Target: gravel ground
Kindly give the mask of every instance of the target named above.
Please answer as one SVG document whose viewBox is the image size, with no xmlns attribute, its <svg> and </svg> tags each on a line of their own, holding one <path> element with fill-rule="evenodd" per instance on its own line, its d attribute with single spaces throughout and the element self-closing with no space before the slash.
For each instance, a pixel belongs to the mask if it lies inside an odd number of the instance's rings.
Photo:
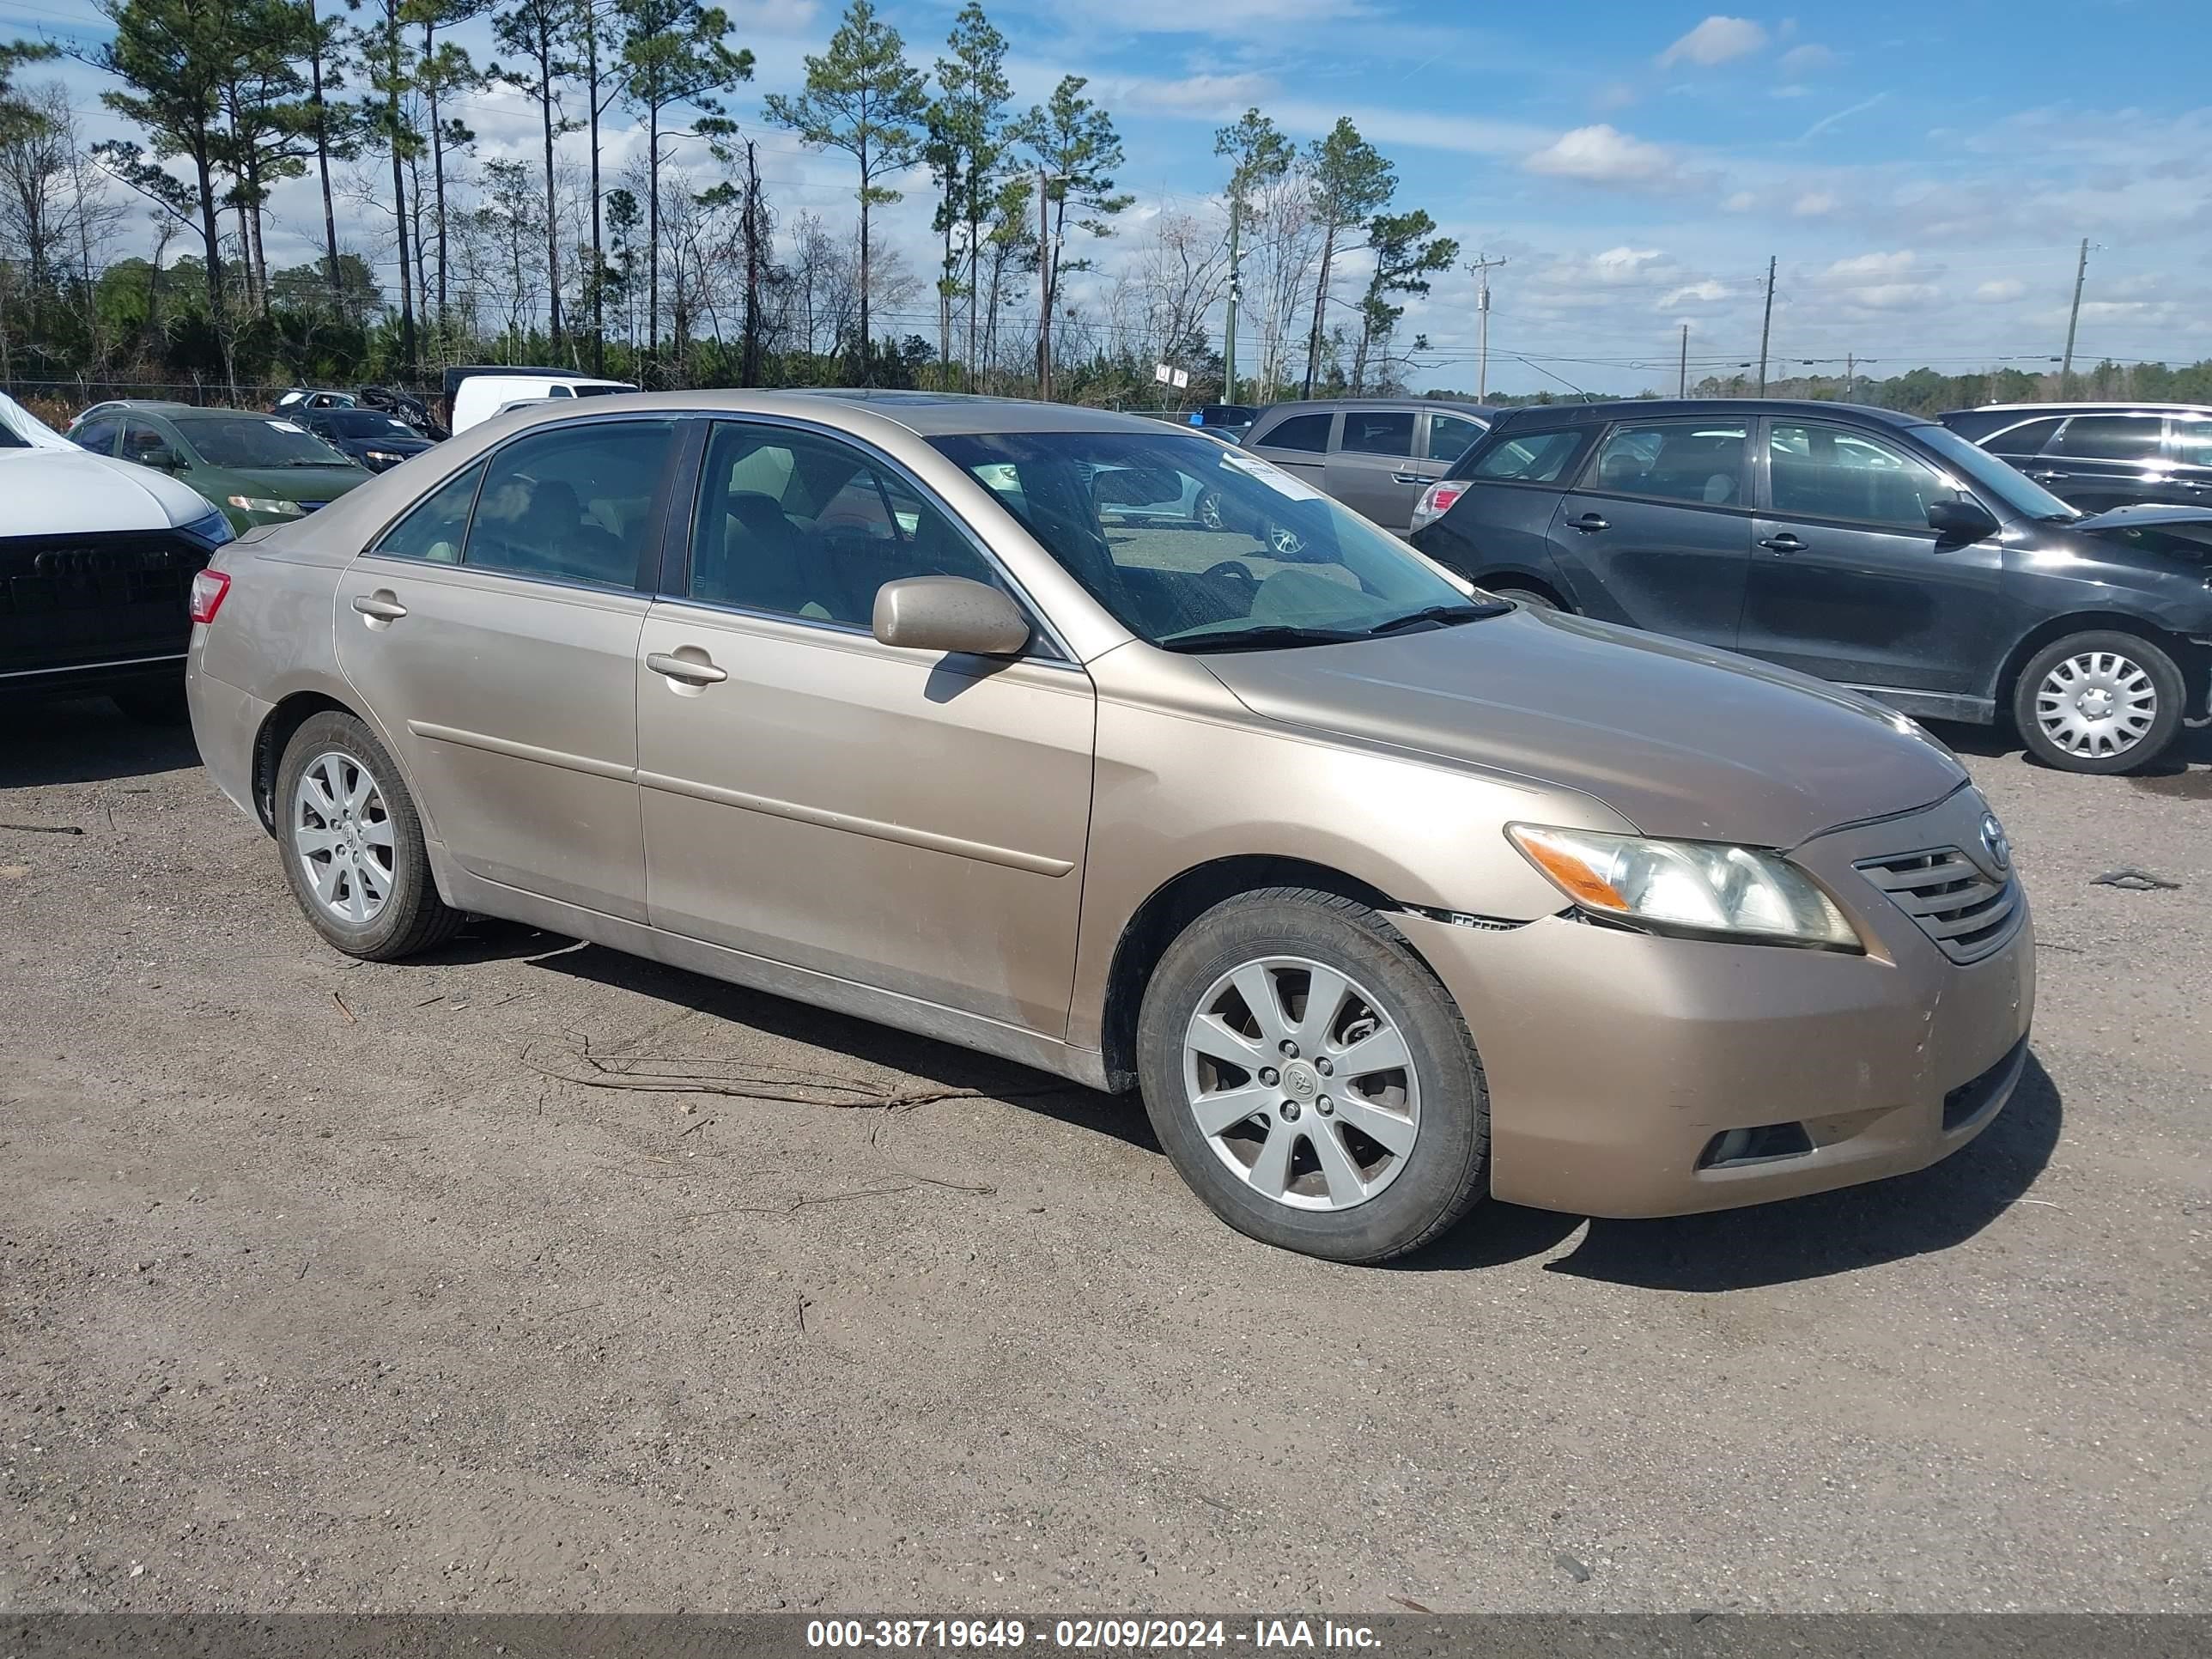
<svg viewBox="0 0 2212 1659">
<path fill-rule="evenodd" d="M 2197 734 L 2188 769 L 2135 782 L 2053 775 L 1980 733 L 1952 732 L 2013 834 L 2044 938 L 2036 1063 L 2023 1094 L 1976 1146 L 1923 1175 L 1812 1200 L 1693 1220 L 1598 1224 L 1492 1206 L 1445 1246 L 1394 1271 L 1349 1269 L 1266 1250 L 1212 1220 L 1168 1168 L 1136 1109 L 1019 1069 L 524 929 L 485 924 L 421 964 L 357 967 L 321 945 L 295 912 L 267 840 L 213 793 L 180 734 L 144 732 L 88 703 L 10 716 L 0 754 L 0 1601 L 6 1609 L 2212 1609 L 2212 1439 L 2206 1425 L 2212 1042 L 2201 1012 L 2212 951 L 2212 744 Z M 599 1087 L 613 1058 L 719 1082 L 719 1095 Z M 2128 865 L 2182 884 L 2153 892 L 2090 884 Z"/>
</svg>

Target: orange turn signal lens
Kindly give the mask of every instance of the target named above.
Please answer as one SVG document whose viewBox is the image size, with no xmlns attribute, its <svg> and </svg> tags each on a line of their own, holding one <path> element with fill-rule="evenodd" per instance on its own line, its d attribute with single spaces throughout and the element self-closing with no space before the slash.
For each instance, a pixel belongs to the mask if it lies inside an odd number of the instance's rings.
<svg viewBox="0 0 2212 1659">
<path fill-rule="evenodd" d="M 1611 883 L 1592 868 L 1584 855 L 1559 842 L 1539 829 L 1519 824 L 1509 826 L 1507 833 L 1527 858 L 1577 902 L 1599 909 L 1626 913 L 1632 908 L 1626 899 Z"/>
</svg>

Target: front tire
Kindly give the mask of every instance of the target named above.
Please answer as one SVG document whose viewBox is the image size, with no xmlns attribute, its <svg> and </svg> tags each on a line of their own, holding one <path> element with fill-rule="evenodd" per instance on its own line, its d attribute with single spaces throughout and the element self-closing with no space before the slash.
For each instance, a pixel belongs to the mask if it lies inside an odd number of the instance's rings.
<svg viewBox="0 0 2212 1659">
<path fill-rule="evenodd" d="M 1267 889 L 1224 901 L 1196 919 L 1169 948 L 1149 981 L 1138 1024 L 1138 1067 L 1147 1113 L 1162 1145 L 1188 1183 L 1230 1225 L 1268 1244 L 1342 1262 L 1380 1262 L 1425 1245 L 1462 1219 L 1484 1194 L 1488 1147 L 1487 1097 L 1480 1062 L 1460 1014 L 1440 983 L 1381 915 L 1355 901 L 1317 890 Z"/>
<path fill-rule="evenodd" d="M 2015 685 L 2012 714 L 2025 747 L 2035 758 L 2057 769 L 2092 775 L 2120 775 L 2152 763 L 2173 741 L 2181 728 L 2186 694 L 2185 678 L 2169 653 L 2145 638 L 2117 631 L 2094 630 L 2070 635 L 2045 647 L 2026 664 Z"/>
<path fill-rule="evenodd" d="M 420 816 L 388 751 L 362 722 L 349 714 L 327 710 L 306 720 L 289 742 L 278 769 L 276 791 L 276 834 L 283 873 L 308 921 L 325 939 L 345 954 L 368 960 L 394 961 L 428 949 L 450 937 L 464 918 L 440 899 L 428 861 Z"/>
</svg>

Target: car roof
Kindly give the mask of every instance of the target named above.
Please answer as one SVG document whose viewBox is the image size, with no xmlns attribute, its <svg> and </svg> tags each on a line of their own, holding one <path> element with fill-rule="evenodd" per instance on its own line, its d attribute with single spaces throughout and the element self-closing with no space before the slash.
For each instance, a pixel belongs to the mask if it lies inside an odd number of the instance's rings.
<svg viewBox="0 0 2212 1659">
<path fill-rule="evenodd" d="M 1832 418 L 1841 414 L 1899 428 L 1936 424 L 1929 417 L 1902 411 L 1830 401 L 1746 398 L 1625 399 L 1517 406 L 1500 411 L 1493 421 L 1492 432 L 1540 423 L 1553 426 L 1598 424 L 1628 418 L 1749 416 L 1761 415 Z"/>
<path fill-rule="evenodd" d="M 1456 400 L 1408 395 L 1401 397 L 1352 397 L 1286 400 L 1262 407 L 1261 416 L 1280 411 L 1300 410 L 1319 412 L 1371 410 L 1390 411 L 1437 410 L 1472 416 L 1486 422 L 1494 419 L 1498 412 L 1493 406 Z"/>
<path fill-rule="evenodd" d="M 505 412 L 504 417 L 529 416 L 532 424 L 550 420 L 586 419 L 622 411 L 755 414 L 844 424 L 827 405 L 847 405 L 854 412 L 887 422 L 920 437 L 1020 432 L 1115 432 L 1199 435 L 1200 429 L 1177 422 L 1079 405 L 939 392 L 872 389 L 812 388 L 777 391 L 723 389 L 611 394 L 585 400 L 554 399 Z"/>
<path fill-rule="evenodd" d="M 2212 404 L 2143 400 L 2118 401 L 2036 402 L 1985 404 L 1965 410 L 1946 411 L 1950 414 L 2019 411 L 2040 414 L 2063 415 L 2079 412 L 2158 412 L 2174 411 L 2203 412 L 2212 409 Z"/>
</svg>

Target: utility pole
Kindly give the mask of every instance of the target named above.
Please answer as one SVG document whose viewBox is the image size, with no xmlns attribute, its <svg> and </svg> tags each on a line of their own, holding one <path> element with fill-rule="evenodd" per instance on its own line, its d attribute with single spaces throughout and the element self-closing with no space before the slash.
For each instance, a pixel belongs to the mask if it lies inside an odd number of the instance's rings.
<svg viewBox="0 0 2212 1659">
<path fill-rule="evenodd" d="M 1758 395 L 1763 398 L 1766 394 L 1769 345 L 1777 262 L 1775 258 L 1771 256 L 1766 284 L 1759 368 Z"/>
<path fill-rule="evenodd" d="M 2064 355 L 2062 363 L 2060 394 L 2062 399 L 2069 394 L 2071 383 L 2071 364 L 2075 349 L 2079 313 L 2085 284 L 2087 257 L 2090 245 L 2086 236 L 2081 242 Z"/>
<path fill-rule="evenodd" d="M 1680 365 L 1678 374 L 1678 397 L 1687 398 L 1686 356 L 1689 325 L 1686 320 L 1680 326 Z"/>
<path fill-rule="evenodd" d="M 1847 349 L 1846 363 L 1847 367 L 1844 401 L 1847 403 L 1851 401 L 1855 386 L 1855 353 Z"/>
<path fill-rule="evenodd" d="M 1476 260 L 1468 264 L 1468 270 L 1478 278 L 1478 301 L 1479 355 L 1477 402 L 1483 402 L 1486 395 L 1487 327 L 1491 305 L 1487 273 L 1490 269 L 1504 267 L 1508 262 L 1504 256 L 1493 261 L 1479 252 Z"/>
<path fill-rule="evenodd" d="M 1241 287 L 1240 264 L 1241 193 L 1232 180 L 1229 243 L 1229 271 L 1224 349 L 1224 403 L 1236 403 L 1237 374 L 1236 356 L 1238 302 Z"/>
<path fill-rule="evenodd" d="M 1041 169 L 1038 177 L 1040 311 L 1036 350 L 1037 397 L 1040 401 L 1051 400 L 1051 307 L 1053 289 L 1052 252 L 1049 238 L 1048 178 Z"/>
<path fill-rule="evenodd" d="M 742 362 L 741 383 L 749 388 L 760 385 L 759 240 L 759 194 L 756 144 L 749 139 L 746 144 L 748 175 L 744 221 L 747 269 L 744 332 Z"/>
</svg>

